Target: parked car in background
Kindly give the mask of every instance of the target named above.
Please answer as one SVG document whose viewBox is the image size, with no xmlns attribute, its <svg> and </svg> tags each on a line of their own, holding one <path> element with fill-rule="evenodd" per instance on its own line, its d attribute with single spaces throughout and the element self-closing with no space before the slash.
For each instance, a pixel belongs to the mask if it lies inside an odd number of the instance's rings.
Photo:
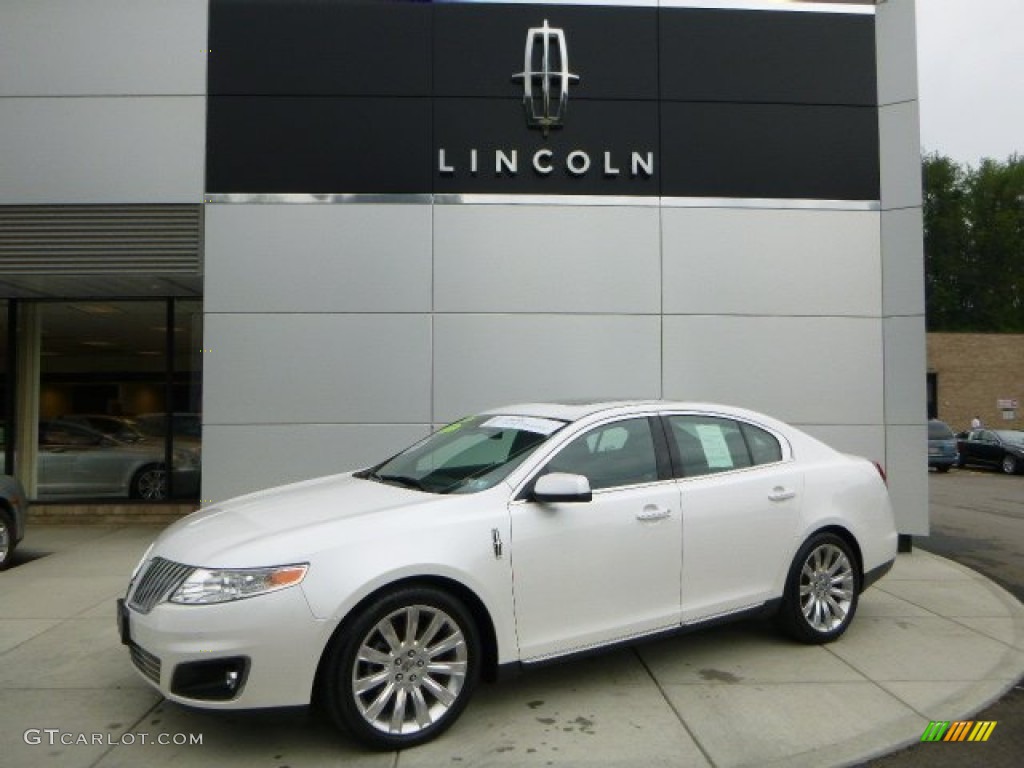
<svg viewBox="0 0 1024 768">
<path fill-rule="evenodd" d="M 10 566 L 15 548 L 24 536 L 28 505 L 26 497 L 22 487 L 18 480 L 8 475 L 0 475 L 0 571 Z"/>
<path fill-rule="evenodd" d="M 41 422 L 39 430 L 37 497 L 43 501 L 69 497 L 120 497 L 147 500 L 161 500 L 168 497 L 168 489 L 164 443 L 157 440 L 139 440 L 127 442 L 80 424 L 59 420 Z M 199 456 L 195 451 L 175 447 L 172 458 L 175 494 L 187 496 L 198 493 L 200 470 Z"/>
<path fill-rule="evenodd" d="M 928 423 L 928 466 L 940 472 L 948 472 L 950 468 L 958 463 L 958 453 L 957 438 L 947 424 L 937 419 L 931 419 Z"/>
<path fill-rule="evenodd" d="M 783 630 L 802 643 L 826 643 L 841 637 L 854 618 L 860 593 L 892 568 L 898 539 L 882 469 L 865 459 L 842 454 L 797 429 L 759 413 L 727 406 L 642 402 L 513 405 L 456 421 L 397 455 L 368 469 L 315 479 L 218 503 L 180 520 L 160 535 L 134 570 L 117 612 L 120 636 L 141 676 L 167 698 L 188 705 L 228 710 L 310 704 L 313 694 L 336 724 L 373 747 L 392 749 L 413 746 L 437 736 L 459 716 L 479 678 L 629 641 L 716 624 L 725 618 L 775 614 Z"/>
<path fill-rule="evenodd" d="M 1024 430 L 1007 430 L 977 429 L 961 433 L 957 437 L 960 467 L 972 465 L 998 468 L 1008 475 L 1024 471 Z"/>
</svg>

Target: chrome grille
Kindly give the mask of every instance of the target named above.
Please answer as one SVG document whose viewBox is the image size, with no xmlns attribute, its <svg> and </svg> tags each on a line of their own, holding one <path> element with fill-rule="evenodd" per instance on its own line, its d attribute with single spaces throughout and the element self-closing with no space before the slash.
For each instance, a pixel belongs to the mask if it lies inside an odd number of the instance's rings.
<svg viewBox="0 0 1024 768">
<path fill-rule="evenodd" d="M 130 643 L 130 654 L 132 662 L 141 673 L 149 679 L 158 685 L 160 684 L 161 668 L 161 659 L 143 649 L 135 643 Z"/>
<path fill-rule="evenodd" d="M 177 563 L 158 557 L 151 560 L 141 575 L 129 599 L 129 605 L 139 613 L 146 614 L 156 605 L 167 597 L 180 586 L 194 569 L 190 566 Z"/>
</svg>

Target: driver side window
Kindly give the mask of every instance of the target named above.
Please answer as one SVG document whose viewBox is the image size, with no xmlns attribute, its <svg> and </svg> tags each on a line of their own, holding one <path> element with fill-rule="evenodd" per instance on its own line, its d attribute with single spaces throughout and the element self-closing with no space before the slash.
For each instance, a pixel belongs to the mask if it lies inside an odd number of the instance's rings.
<svg viewBox="0 0 1024 768">
<path fill-rule="evenodd" d="M 570 442 L 553 457 L 545 469 L 545 473 L 558 472 L 587 476 L 593 490 L 647 483 L 658 480 L 657 462 L 654 444 L 647 418 L 636 418 L 616 422 L 596 428 Z"/>
</svg>

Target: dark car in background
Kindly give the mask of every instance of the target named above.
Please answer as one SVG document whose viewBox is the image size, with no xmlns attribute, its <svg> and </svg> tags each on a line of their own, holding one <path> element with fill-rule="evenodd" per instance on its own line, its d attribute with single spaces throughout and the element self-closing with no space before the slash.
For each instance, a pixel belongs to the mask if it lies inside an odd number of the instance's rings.
<svg viewBox="0 0 1024 768">
<path fill-rule="evenodd" d="M 957 440 L 949 425 L 937 419 L 931 419 L 928 423 L 928 466 L 940 472 L 946 472 L 953 466 L 958 465 L 958 449 Z"/>
<path fill-rule="evenodd" d="M 958 435 L 957 444 L 959 455 L 958 467 L 971 465 L 997 468 L 1008 474 L 1015 474 L 1024 470 L 1024 431 L 1018 430 L 975 429 Z"/>
</svg>

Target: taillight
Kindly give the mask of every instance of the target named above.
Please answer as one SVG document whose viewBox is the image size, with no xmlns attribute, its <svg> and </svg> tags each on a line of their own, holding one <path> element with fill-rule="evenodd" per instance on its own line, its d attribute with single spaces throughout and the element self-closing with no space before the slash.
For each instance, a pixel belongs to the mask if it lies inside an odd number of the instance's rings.
<svg viewBox="0 0 1024 768">
<path fill-rule="evenodd" d="M 877 461 L 873 463 L 884 483 L 887 485 L 887 477 L 884 467 Z"/>
</svg>

